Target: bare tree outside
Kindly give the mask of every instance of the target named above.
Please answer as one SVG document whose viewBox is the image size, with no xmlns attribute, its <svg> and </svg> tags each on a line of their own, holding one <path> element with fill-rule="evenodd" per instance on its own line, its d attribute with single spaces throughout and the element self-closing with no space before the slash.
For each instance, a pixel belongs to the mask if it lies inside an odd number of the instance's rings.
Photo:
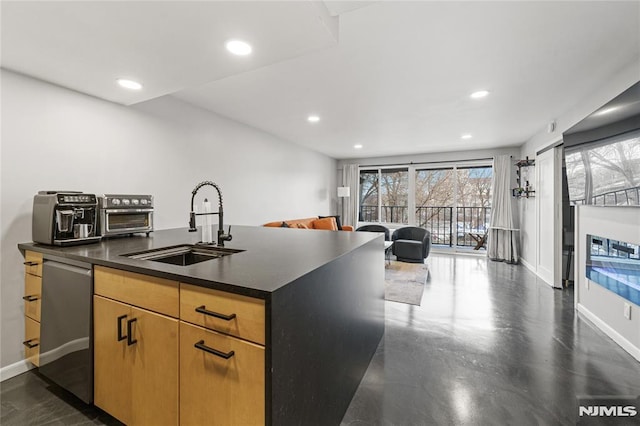
<svg viewBox="0 0 640 426">
<path fill-rule="evenodd" d="M 378 170 L 360 171 L 360 204 L 359 221 L 372 222 L 378 222 Z"/>
<path fill-rule="evenodd" d="M 491 199 L 492 166 L 478 167 L 427 169 L 420 169 L 411 174 L 415 182 L 415 194 L 408 193 L 410 174 L 408 168 L 364 170 L 360 174 L 360 220 L 367 222 L 394 223 L 408 224 L 409 220 L 408 208 L 410 195 L 415 197 L 415 225 L 431 230 L 433 243 L 451 245 L 455 244 L 472 245 L 470 233 L 483 234 L 488 226 Z"/>
<path fill-rule="evenodd" d="M 609 143 L 592 146 L 587 145 L 576 150 L 568 150 L 565 157 L 566 171 L 569 184 L 569 190 L 571 201 L 578 204 L 619 205 L 640 205 L 640 134 L 637 133 L 618 137 Z M 590 171 L 587 175 L 586 170 Z"/>
<path fill-rule="evenodd" d="M 381 170 L 381 198 L 382 218 L 381 222 L 388 223 L 399 223 L 408 224 L 408 169 Z"/>
</svg>

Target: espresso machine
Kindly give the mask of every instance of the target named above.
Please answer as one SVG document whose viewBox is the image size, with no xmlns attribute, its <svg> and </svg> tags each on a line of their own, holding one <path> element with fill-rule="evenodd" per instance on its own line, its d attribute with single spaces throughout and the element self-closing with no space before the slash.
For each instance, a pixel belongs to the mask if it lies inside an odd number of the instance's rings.
<svg viewBox="0 0 640 426">
<path fill-rule="evenodd" d="M 34 197 L 33 204 L 32 227 L 32 238 L 34 242 L 51 245 L 65 246 L 70 245 L 85 244 L 99 241 L 101 237 L 97 235 L 97 198 L 95 194 L 86 194 L 74 191 L 40 191 Z"/>
</svg>

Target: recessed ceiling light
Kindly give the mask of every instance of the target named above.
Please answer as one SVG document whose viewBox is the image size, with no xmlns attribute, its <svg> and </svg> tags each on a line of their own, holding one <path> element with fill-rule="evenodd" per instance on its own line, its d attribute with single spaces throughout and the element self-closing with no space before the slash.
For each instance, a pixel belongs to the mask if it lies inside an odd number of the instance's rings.
<svg viewBox="0 0 640 426">
<path fill-rule="evenodd" d="M 471 139 L 472 137 L 472 135 L 470 134 L 464 134 L 460 137 L 463 139 Z"/>
<path fill-rule="evenodd" d="M 358 144 L 354 145 L 355 150 L 356 149 L 360 149 L 363 148 L 363 145 L 359 144 Z"/>
<path fill-rule="evenodd" d="M 471 94 L 470 97 L 476 99 L 482 98 L 488 95 L 489 93 L 489 91 L 485 90 L 479 90 L 481 91 L 477 91 Z"/>
<path fill-rule="evenodd" d="M 228 51 L 236 55 L 243 56 L 249 55 L 252 51 L 252 46 L 247 43 L 243 41 L 239 40 L 230 40 L 226 42 L 226 47 Z"/>
<path fill-rule="evenodd" d="M 307 119 L 308 121 L 314 123 L 319 121 L 320 119 L 320 117 L 316 115 L 309 115 Z"/>
<path fill-rule="evenodd" d="M 595 115 L 605 115 L 620 109 L 620 106 L 616 106 L 612 107 L 609 107 L 599 111 L 594 114 Z"/>
<path fill-rule="evenodd" d="M 117 79 L 117 82 L 121 87 L 133 90 L 139 90 L 143 88 L 142 84 L 135 81 L 128 79 L 121 78 Z"/>
</svg>

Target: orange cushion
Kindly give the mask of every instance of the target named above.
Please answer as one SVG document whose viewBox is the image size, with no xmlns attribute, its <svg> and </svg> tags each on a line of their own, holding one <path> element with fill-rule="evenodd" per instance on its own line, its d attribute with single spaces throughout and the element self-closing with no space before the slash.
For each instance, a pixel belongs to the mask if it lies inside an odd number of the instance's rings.
<svg viewBox="0 0 640 426">
<path fill-rule="evenodd" d="M 281 227 L 282 223 L 282 221 L 277 221 L 279 222 L 270 222 L 263 225 L 265 227 Z"/>
<path fill-rule="evenodd" d="M 337 231 L 338 230 L 336 220 L 334 217 L 325 217 L 327 218 L 318 219 L 313 221 L 312 224 L 314 229 L 329 230 Z"/>
<path fill-rule="evenodd" d="M 306 225 L 302 223 L 298 223 L 297 226 L 298 229 L 309 229 Z"/>
</svg>

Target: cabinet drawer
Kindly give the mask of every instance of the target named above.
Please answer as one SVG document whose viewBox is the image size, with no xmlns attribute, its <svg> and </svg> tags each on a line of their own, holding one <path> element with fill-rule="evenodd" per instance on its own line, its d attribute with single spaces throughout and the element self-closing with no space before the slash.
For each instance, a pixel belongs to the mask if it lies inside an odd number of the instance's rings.
<svg viewBox="0 0 640 426">
<path fill-rule="evenodd" d="M 23 343 L 25 354 L 25 359 L 26 359 L 36 366 L 39 366 L 40 338 L 40 323 L 35 321 L 28 317 L 25 317 L 25 339 Z"/>
<path fill-rule="evenodd" d="M 38 322 L 40 322 L 41 310 L 42 279 L 41 277 L 29 274 L 25 274 L 25 279 L 24 306 L 25 315 Z"/>
<path fill-rule="evenodd" d="M 180 319 L 210 329 L 235 336 L 264 345 L 265 341 L 265 304 L 264 300 L 249 297 L 221 291 L 180 283 Z"/>
<path fill-rule="evenodd" d="M 265 421 L 265 352 L 264 347 L 189 324 L 180 321 L 180 425 L 263 425 Z M 231 356 L 227 359 L 206 351 L 210 348 Z"/>
<path fill-rule="evenodd" d="M 94 267 L 94 293 L 109 298 L 177 318 L 179 314 L 179 283 L 175 281 L 99 266 Z"/>
<path fill-rule="evenodd" d="M 25 267 L 25 272 L 28 274 L 35 275 L 41 277 L 42 275 L 42 269 L 43 257 L 41 253 L 26 250 L 25 253 L 25 259 L 24 263 Z"/>
</svg>

